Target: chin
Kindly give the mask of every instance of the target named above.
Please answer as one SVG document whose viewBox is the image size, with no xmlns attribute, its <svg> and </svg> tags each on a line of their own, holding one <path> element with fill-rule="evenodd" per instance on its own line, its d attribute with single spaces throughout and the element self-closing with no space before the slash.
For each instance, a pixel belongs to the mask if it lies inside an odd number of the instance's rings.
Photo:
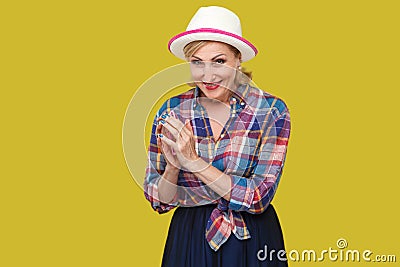
<svg viewBox="0 0 400 267">
<path fill-rule="evenodd" d="M 224 87 L 220 86 L 218 88 L 210 90 L 206 88 L 203 84 L 199 84 L 198 86 L 200 89 L 202 93 L 202 95 L 210 99 L 213 99 L 223 101 L 227 99 L 227 95 L 229 94 L 229 90 Z"/>
</svg>

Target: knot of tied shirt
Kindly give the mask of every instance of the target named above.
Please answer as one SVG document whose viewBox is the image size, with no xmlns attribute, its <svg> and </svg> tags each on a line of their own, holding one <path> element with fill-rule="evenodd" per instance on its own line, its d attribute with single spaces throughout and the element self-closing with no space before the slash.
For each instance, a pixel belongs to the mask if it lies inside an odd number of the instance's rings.
<svg viewBox="0 0 400 267">
<path fill-rule="evenodd" d="M 217 207 L 213 209 L 213 210 L 207 223 L 206 232 L 206 239 L 213 250 L 217 251 L 220 246 L 227 241 L 232 232 L 238 239 L 242 240 L 251 238 L 251 237 L 241 213 L 229 209 L 229 202 L 223 198 L 220 198 L 217 203 Z"/>
</svg>

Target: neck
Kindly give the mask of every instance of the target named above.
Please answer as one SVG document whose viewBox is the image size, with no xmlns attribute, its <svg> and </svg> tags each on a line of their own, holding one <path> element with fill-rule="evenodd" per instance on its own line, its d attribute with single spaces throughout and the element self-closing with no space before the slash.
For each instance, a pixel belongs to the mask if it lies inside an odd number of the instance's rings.
<svg viewBox="0 0 400 267">
<path fill-rule="evenodd" d="M 212 99 L 214 98 L 209 98 L 200 90 L 199 94 L 200 98 L 200 101 L 204 103 L 215 104 L 223 103 L 229 105 L 230 103 L 230 98 L 232 95 L 233 94 L 231 90 L 228 90 L 227 94 L 226 94 L 220 98 Z"/>
<path fill-rule="evenodd" d="M 200 91 L 199 89 L 199 96 L 204 100 L 210 100 L 206 102 L 213 103 L 222 102 L 222 103 L 230 105 L 230 99 L 233 94 L 233 93 L 232 89 L 226 89 L 226 93 L 219 98 L 217 99 L 211 99 L 206 96 L 201 89 Z M 236 86 L 232 87 L 230 88 L 235 88 L 239 87 L 235 85 Z"/>
</svg>

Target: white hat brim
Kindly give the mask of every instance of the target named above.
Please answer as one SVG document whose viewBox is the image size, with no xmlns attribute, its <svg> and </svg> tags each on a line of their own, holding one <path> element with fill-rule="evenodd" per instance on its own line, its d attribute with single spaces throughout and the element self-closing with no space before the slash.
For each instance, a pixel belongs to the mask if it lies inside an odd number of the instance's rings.
<svg viewBox="0 0 400 267">
<path fill-rule="evenodd" d="M 247 40 L 240 36 L 231 33 L 216 29 L 197 29 L 195 30 L 187 31 L 179 34 L 173 37 L 169 42 L 168 47 L 172 54 L 173 54 L 179 58 L 186 60 L 183 50 L 184 47 L 191 42 L 201 40 L 205 40 L 218 41 L 226 43 L 231 45 L 237 48 L 241 53 L 242 58 L 242 62 L 248 61 L 254 57 L 258 52 L 254 45 Z"/>
</svg>

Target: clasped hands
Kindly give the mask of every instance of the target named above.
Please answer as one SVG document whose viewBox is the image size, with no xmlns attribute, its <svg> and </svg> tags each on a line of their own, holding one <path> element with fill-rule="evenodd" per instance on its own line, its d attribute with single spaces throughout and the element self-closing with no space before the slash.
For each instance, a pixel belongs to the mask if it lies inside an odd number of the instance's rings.
<svg viewBox="0 0 400 267">
<path fill-rule="evenodd" d="M 195 148 L 195 143 L 196 141 L 189 120 L 185 120 L 185 124 L 175 117 L 173 110 L 170 114 L 164 114 L 159 117 L 157 121 L 158 124 L 156 129 L 157 139 L 157 143 L 161 150 L 170 168 L 181 169 L 191 172 L 200 172 L 204 167 L 204 162 L 198 155 Z"/>
</svg>

